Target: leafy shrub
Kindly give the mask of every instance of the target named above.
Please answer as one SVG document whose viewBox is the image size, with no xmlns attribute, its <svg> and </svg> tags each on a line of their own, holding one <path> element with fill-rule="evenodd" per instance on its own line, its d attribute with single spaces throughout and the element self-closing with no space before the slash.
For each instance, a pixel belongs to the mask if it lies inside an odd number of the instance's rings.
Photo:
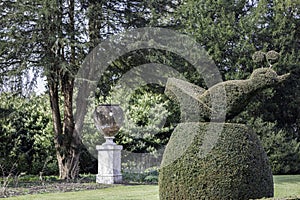
<svg viewBox="0 0 300 200">
<path fill-rule="evenodd" d="M 172 104 L 162 92 L 160 86 L 155 86 L 151 87 L 146 85 L 133 91 L 130 91 L 125 88 L 114 90 L 105 98 L 100 98 L 98 103 L 101 104 L 113 103 L 120 104 L 124 112 L 125 121 L 119 132 L 116 136 L 116 143 L 123 145 L 124 150 L 137 153 L 154 153 L 163 147 L 167 143 L 171 133 L 174 128 L 174 124 L 177 123 L 178 117 L 171 116 L 171 114 L 176 112 L 176 106 Z"/>
<path fill-rule="evenodd" d="M 203 143 L 209 123 L 194 123 L 182 123 L 177 126 L 172 135 L 165 151 L 159 175 L 159 195 L 162 200 L 170 199 L 174 200 L 179 199 L 244 199 L 268 197 L 273 196 L 273 179 L 270 167 L 268 163 L 267 157 L 256 135 L 244 125 L 240 124 L 224 124 L 223 130 L 217 137 L 217 141 L 209 153 L 204 157 L 202 156 L 205 149 L 199 148 L 213 142 L 208 134 L 208 140 L 205 144 Z M 214 124 L 213 131 L 217 131 L 218 124 Z"/>
<path fill-rule="evenodd" d="M 46 96 L 34 96 L 27 98 L 14 96 L 8 93 L 2 93 L 0 96 L 0 105 L 1 109 L 10 110 L 11 112 L 0 119 L 0 163 L 7 170 L 11 169 L 12 166 L 16 164 L 15 174 L 25 172 L 28 174 L 37 174 L 44 169 L 48 172 L 47 174 L 55 173 L 56 170 L 53 165 L 57 160 L 49 158 L 55 158 L 52 130 L 51 115 L 50 108 L 48 104 L 48 100 Z"/>
<path fill-rule="evenodd" d="M 157 183 L 158 181 L 158 167 L 151 167 L 140 173 L 128 172 L 122 172 L 123 177 L 123 181 L 128 182 L 145 183 Z"/>
<path fill-rule="evenodd" d="M 260 140 L 269 159 L 270 164 L 272 169 L 272 173 L 275 175 L 284 174 L 298 174 L 300 171 L 300 143 L 295 136 L 283 128 L 278 127 L 278 123 L 276 122 L 265 121 L 260 117 L 245 117 L 245 115 L 249 115 L 249 111 L 241 113 L 243 114 L 235 121 L 241 123 L 245 123 L 254 129 Z"/>
</svg>

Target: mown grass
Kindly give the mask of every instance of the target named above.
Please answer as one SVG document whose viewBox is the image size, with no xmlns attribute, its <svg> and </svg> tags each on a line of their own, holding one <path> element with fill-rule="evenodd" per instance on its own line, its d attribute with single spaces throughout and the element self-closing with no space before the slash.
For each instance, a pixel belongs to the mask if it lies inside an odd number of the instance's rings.
<svg viewBox="0 0 300 200">
<path fill-rule="evenodd" d="M 34 195 L 30 195 L 20 196 L 7 198 L 5 199 L 14 200 L 69 200 L 158 200 L 158 185 L 121 185 L 119 186 L 113 187 L 97 190 L 92 190 L 75 192 L 57 193 L 40 194 Z"/>
<path fill-rule="evenodd" d="M 122 185 L 118 186 L 96 190 L 82 191 L 76 192 L 58 193 L 54 193 L 33 195 L 29 195 L 7 198 L 9 200 L 61 200 L 59 199 L 68 200 L 129 200 L 158 200 L 158 185 Z M 280 176 L 274 176 L 275 198 L 289 197 L 293 197 L 298 196 L 300 199 L 300 175 L 282 175 Z"/>
<path fill-rule="evenodd" d="M 294 197 L 296 196 L 300 198 L 300 175 L 277 175 L 279 176 L 274 176 L 274 189 L 275 193 L 274 196 L 277 197 Z"/>
</svg>

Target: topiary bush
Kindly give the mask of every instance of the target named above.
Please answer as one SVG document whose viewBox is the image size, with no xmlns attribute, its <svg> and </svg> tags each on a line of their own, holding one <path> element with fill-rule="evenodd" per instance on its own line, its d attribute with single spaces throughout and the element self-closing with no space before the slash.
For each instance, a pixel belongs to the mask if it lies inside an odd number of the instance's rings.
<svg viewBox="0 0 300 200">
<path fill-rule="evenodd" d="M 279 76 L 273 69 L 267 68 L 261 68 L 254 70 L 249 79 L 243 80 L 231 80 L 219 83 L 211 87 L 206 90 L 188 82 L 174 78 L 169 78 L 166 87 L 165 93 L 173 100 L 180 104 L 181 112 L 181 122 L 207 122 L 211 120 L 218 121 L 222 120 L 222 115 L 213 116 L 212 113 L 219 113 L 226 112 L 226 120 L 233 118 L 243 111 L 250 101 L 253 96 L 258 93 L 267 88 L 272 87 L 282 82 L 288 78 L 289 74 Z"/>
<path fill-rule="evenodd" d="M 221 128 L 217 123 L 213 125 L 209 123 L 195 122 L 180 123 L 174 131 L 166 148 L 160 170 L 159 177 L 159 195 L 161 200 L 192 199 L 190 200 L 201 199 L 254 199 L 273 196 L 273 179 L 271 170 L 268 164 L 267 157 L 255 133 L 245 125 L 241 124 L 224 124 L 223 129 L 217 137 L 210 138 L 205 135 L 209 126 Z M 202 147 L 205 137 L 210 139 L 205 141 L 214 145 L 210 152 L 204 157 Z"/>
</svg>

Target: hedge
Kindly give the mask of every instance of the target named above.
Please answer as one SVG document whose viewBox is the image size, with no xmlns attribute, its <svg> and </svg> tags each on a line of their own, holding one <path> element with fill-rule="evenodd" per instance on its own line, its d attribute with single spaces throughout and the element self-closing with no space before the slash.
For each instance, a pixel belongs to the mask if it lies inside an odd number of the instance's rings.
<svg viewBox="0 0 300 200">
<path fill-rule="evenodd" d="M 159 177 L 159 195 L 161 200 L 170 200 L 183 199 L 187 200 L 204 199 L 254 199 L 273 196 L 273 179 L 271 170 L 268 163 L 267 157 L 255 133 L 245 125 L 241 124 L 225 124 L 221 132 L 216 135 L 217 131 L 213 128 L 220 128 L 220 123 L 214 123 L 188 122 L 179 124 L 174 131 L 166 148 L 160 170 Z M 203 156 L 204 151 L 202 147 L 210 143 L 214 145 L 210 152 L 205 156 Z M 212 127 L 212 134 L 205 135 L 209 127 Z M 209 138 L 204 145 L 204 138 Z"/>
</svg>

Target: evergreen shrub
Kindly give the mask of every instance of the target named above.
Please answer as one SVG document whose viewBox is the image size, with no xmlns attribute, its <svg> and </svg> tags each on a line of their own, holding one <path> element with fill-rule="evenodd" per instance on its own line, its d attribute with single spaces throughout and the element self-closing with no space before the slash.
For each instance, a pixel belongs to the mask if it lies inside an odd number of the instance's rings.
<svg viewBox="0 0 300 200">
<path fill-rule="evenodd" d="M 210 138 L 205 135 L 209 126 L 214 127 L 219 127 L 218 124 L 213 124 L 198 122 L 180 123 L 174 131 L 166 148 L 163 159 L 159 175 L 159 195 L 161 200 L 192 199 L 190 200 L 201 199 L 253 199 L 273 196 L 273 179 L 271 170 L 269 166 L 267 157 L 255 133 L 245 125 L 241 124 L 225 124 L 222 130 L 217 137 Z M 203 143 L 204 138 L 209 138 L 206 143 L 210 142 L 214 145 L 210 152 L 204 156 L 201 146 L 206 144 Z M 217 139 L 215 145 L 213 139 Z"/>
</svg>

